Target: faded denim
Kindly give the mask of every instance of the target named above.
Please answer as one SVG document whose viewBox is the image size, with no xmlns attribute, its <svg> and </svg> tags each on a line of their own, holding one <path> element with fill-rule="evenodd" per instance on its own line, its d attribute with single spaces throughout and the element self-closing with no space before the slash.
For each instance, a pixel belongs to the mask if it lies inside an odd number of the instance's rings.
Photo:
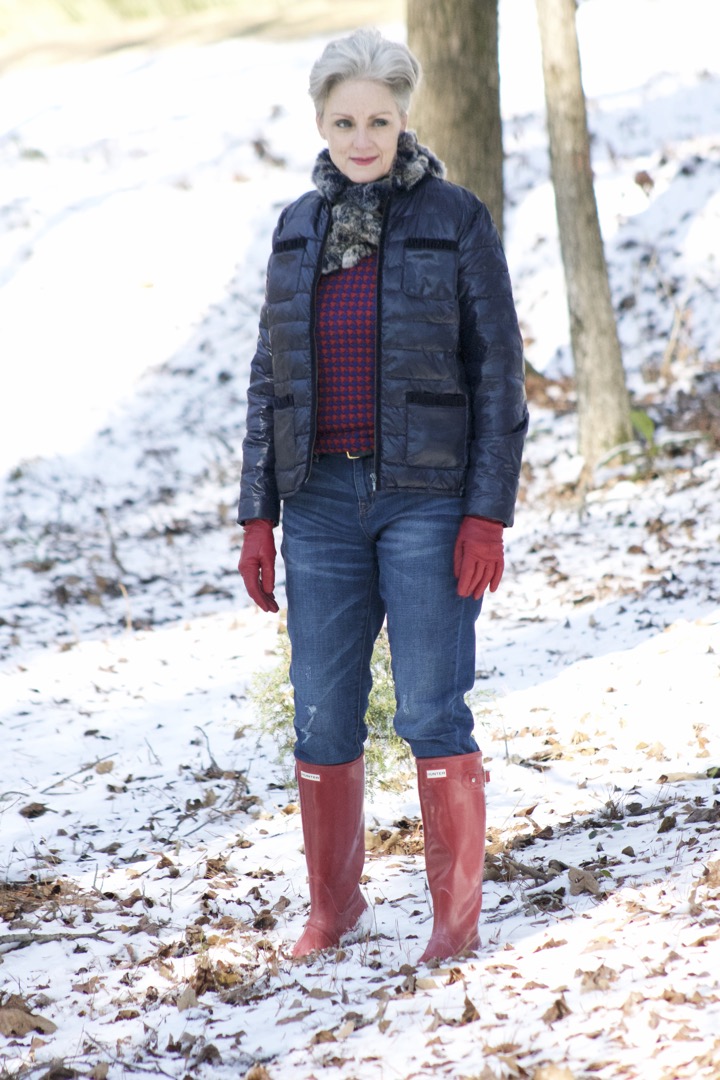
<svg viewBox="0 0 720 1080">
<path fill-rule="evenodd" d="M 373 458 L 350 460 L 340 455 L 326 455 L 315 461 L 308 484 L 284 502 L 282 552 L 285 564 L 289 635 L 292 649 L 291 676 L 295 700 L 296 759 L 312 764 L 331 765 L 352 761 L 362 753 L 367 735 L 365 716 L 371 684 L 370 661 L 375 640 L 386 617 L 398 707 L 394 720 L 396 732 L 409 743 L 415 757 L 439 757 L 476 752 L 473 715 L 464 699 L 475 677 L 475 625 L 482 601 L 458 597 L 452 563 L 454 543 L 463 514 L 461 497 L 401 491 L 374 491 Z"/>
</svg>

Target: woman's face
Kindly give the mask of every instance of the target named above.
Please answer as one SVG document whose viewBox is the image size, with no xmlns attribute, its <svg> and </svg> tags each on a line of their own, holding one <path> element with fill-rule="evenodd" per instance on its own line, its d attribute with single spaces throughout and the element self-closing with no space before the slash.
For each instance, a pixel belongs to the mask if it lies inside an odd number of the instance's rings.
<svg viewBox="0 0 720 1080">
<path fill-rule="evenodd" d="M 331 159 L 337 168 L 353 182 L 360 183 L 377 180 L 390 172 L 397 150 L 398 137 L 407 127 L 407 116 L 401 113 L 389 88 L 381 83 L 364 79 L 348 79 L 336 85 L 328 96 L 322 116 L 316 116 L 319 133 L 326 139 Z"/>
</svg>

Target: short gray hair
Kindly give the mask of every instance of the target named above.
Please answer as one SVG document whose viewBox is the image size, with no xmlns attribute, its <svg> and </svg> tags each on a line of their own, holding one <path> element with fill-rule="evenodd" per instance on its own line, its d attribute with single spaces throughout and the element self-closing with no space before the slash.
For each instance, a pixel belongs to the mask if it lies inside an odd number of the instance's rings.
<svg viewBox="0 0 720 1080">
<path fill-rule="evenodd" d="M 365 79 L 384 84 L 391 91 L 401 113 L 408 114 L 411 96 L 421 79 L 421 65 L 406 45 L 386 40 L 376 28 L 358 29 L 348 36 L 331 41 L 311 69 L 309 91 L 315 106 L 317 115 L 322 116 L 329 95 L 338 84 L 349 79 Z"/>
</svg>

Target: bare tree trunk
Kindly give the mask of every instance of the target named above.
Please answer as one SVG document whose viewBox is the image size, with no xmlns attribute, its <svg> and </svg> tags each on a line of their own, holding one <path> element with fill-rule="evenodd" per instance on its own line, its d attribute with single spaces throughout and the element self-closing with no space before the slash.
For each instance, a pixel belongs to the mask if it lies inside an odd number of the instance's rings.
<svg viewBox="0 0 720 1080">
<path fill-rule="evenodd" d="M 470 189 L 485 202 L 501 235 L 503 220 L 503 158 L 498 59 L 498 0 L 407 0 L 408 43 L 423 65 L 424 77 L 413 104 L 411 126 L 417 129 L 420 141 L 426 143 L 447 165 L 449 179 Z"/>
<path fill-rule="evenodd" d="M 579 450 L 590 470 L 606 452 L 632 438 L 630 407 L 613 309 L 593 184 L 586 110 L 575 21 L 576 0 L 536 0 L 540 32 L 551 164 L 562 258 L 565 274 L 578 399 Z"/>
</svg>

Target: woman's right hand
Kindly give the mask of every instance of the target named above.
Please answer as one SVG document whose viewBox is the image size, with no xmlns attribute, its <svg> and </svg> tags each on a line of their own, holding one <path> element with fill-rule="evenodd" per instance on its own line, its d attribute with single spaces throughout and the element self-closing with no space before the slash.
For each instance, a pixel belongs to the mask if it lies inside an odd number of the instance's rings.
<svg viewBox="0 0 720 1080">
<path fill-rule="evenodd" d="M 277 612 L 279 609 L 273 594 L 275 579 L 275 567 L 276 551 L 273 534 L 273 522 L 265 519 L 251 519 L 245 523 L 243 544 L 238 569 L 243 579 L 246 590 L 253 601 L 264 611 Z"/>
</svg>

